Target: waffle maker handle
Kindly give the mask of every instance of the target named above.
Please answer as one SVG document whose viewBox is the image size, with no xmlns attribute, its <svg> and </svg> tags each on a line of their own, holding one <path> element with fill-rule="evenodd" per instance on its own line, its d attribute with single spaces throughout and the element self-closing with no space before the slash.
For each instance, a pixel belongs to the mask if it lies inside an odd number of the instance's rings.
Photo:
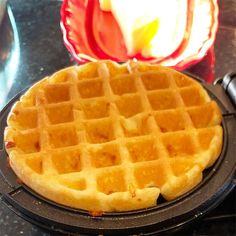
<svg viewBox="0 0 236 236">
<path fill-rule="evenodd" d="M 232 72 L 227 74 L 222 78 L 217 79 L 214 84 L 221 84 L 224 89 L 231 100 L 231 101 L 236 109 L 236 72 Z"/>
<path fill-rule="evenodd" d="M 230 99 L 235 108 L 236 108 L 236 72 L 229 72 L 231 73 L 227 73 L 223 78 L 219 78 L 215 80 L 214 85 L 216 84 L 220 84 L 223 88 Z M 233 183 L 235 187 L 236 185 L 236 169 L 235 169 L 233 177 Z"/>
</svg>

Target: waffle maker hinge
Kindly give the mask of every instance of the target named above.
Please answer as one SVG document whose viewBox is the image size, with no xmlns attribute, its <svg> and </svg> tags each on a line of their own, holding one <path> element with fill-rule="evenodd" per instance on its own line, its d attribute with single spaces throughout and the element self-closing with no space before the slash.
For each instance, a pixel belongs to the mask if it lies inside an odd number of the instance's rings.
<svg viewBox="0 0 236 236">
<path fill-rule="evenodd" d="M 232 72 L 227 74 L 226 75 L 222 77 L 224 78 L 219 78 L 215 80 L 214 85 L 220 84 L 224 90 L 227 95 L 230 99 L 235 108 L 236 108 L 236 72 Z M 234 110 L 233 114 L 234 112 L 235 114 L 235 109 L 233 109 Z"/>
</svg>

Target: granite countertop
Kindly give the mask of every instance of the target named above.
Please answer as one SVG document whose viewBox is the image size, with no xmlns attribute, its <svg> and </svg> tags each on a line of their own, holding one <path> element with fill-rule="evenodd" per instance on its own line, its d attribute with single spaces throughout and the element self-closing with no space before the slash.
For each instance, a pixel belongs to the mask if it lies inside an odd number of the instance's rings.
<svg viewBox="0 0 236 236">
<path fill-rule="evenodd" d="M 7 101 L 20 91 L 43 77 L 56 71 L 57 70 L 75 63 L 70 56 L 63 43 L 61 31 L 59 26 L 61 1 L 53 0 L 43 0 L 39 1 L 31 0 L 8 0 L 8 11 L 11 17 L 14 16 L 15 22 L 12 33 L 8 28 L 2 29 L 7 38 L 4 39 L 0 31 L 0 48 L 5 46 L 2 55 L 0 49 L 0 110 L 7 102 Z M 236 71 L 236 4 L 235 0 L 219 0 L 220 12 L 219 20 L 220 24 L 214 47 L 208 53 L 202 61 L 188 69 L 188 71 L 205 79 L 210 82 L 215 78 L 223 76 L 226 72 Z M 224 201 L 221 205 L 211 212 L 209 216 L 198 223 L 174 235 L 215 235 L 219 233 L 222 235 L 236 235 L 235 213 L 236 211 L 235 207 L 236 191 L 234 190 Z M 23 235 L 41 235 L 48 236 L 53 234 L 24 220 L 11 211 L 1 200 L 0 203 L 0 236 Z M 218 223 L 212 218 L 224 214 L 226 217 Z M 3 60 L 9 60 L 8 64 L 3 64 Z M 1 45 L 2 41 L 6 44 Z"/>
<path fill-rule="evenodd" d="M 67 66 L 73 63 L 70 59 L 70 57 L 63 43 L 59 24 L 60 18 L 60 11 L 61 1 L 51 0 L 52 1 L 46 0 L 37 1 L 31 0 L 10 0 L 8 2 L 14 15 L 18 37 L 19 38 L 14 41 L 16 49 L 12 54 L 14 54 L 14 62 L 11 66 L 12 73 L 11 74 L 12 78 L 9 78 L 9 75 L 5 74 L 5 77 L 0 79 L 7 80 L 11 80 L 11 85 L 5 90 L 7 93 L 7 100 L 26 87 L 45 76 L 54 72 L 59 69 Z"/>
</svg>

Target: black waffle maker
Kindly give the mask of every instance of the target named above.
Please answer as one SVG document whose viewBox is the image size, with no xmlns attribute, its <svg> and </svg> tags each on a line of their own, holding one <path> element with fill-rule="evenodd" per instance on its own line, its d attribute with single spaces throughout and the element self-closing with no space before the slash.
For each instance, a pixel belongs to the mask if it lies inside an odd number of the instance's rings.
<svg viewBox="0 0 236 236">
<path fill-rule="evenodd" d="M 223 115 L 223 119 L 222 124 L 224 132 L 223 148 L 220 156 L 214 165 L 210 168 L 204 171 L 203 181 L 197 186 L 189 192 L 173 201 L 167 202 L 162 199 L 158 199 L 157 206 L 141 210 L 118 213 L 105 213 L 101 216 L 95 217 L 90 215 L 85 211 L 62 206 L 44 198 L 33 191 L 19 181 L 9 166 L 6 152 L 4 149 L 3 134 L 0 138 L 0 193 L 5 204 L 18 215 L 30 222 L 53 232 L 77 235 L 89 235 L 93 234 L 98 235 L 154 235 L 171 232 L 182 228 L 200 218 L 216 207 L 230 192 L 234 187 L 236 183 L 236 100 L 236 73 L 231 73 L 216 81 L 215 85 L 210 85 L 198 78 L 191 75 L 201 83 L 208 92 L 212 99 L 216 101 L 220 107 Z M 2 135 L 6 124 L 6 119 L 11 107 L 14 103 L 24 91 L 11 100 L 0 113 L 0 129 Z"/>
</svg>

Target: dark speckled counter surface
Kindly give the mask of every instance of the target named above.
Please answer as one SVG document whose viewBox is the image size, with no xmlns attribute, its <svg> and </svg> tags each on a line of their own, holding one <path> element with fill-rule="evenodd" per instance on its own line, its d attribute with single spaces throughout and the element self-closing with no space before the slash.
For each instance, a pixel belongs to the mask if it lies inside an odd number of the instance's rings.
<svg viewBox="0 0 236 236">
<path fill-rule="evenodd" d="M 62 40 L 62 36 L 59 25 L 60 17 L 59 10 L 60 12 L 61 1 L 51 0 L 8 0 L 8 14 L 10 14 L 10 20 L 6 14 L 2 21 L 0 17 L 0 109 L 6 104 L 8 100 L 24 88 L 30 85 L 45 76 L 52 73 L 61 68 L 74 64 L 65 47 Z M 214 47 L 208 53 L 202 61 L 188 69 L 188 71 L 203 78 L 209 82 L 213 82 L 214 79 L 222 76 L 228 72 L 236 71 L 236 0 L 219 0 L 220 12 L 219 20 L 220 24 Z M 236 193 L 234 189 L 230 194 L 222 203 L 207 216 L 195 224 L 186 229 L 174 234 L 175 235 L 236 235 L 236 220 L 235 216 L 236 208 Z M 0 194 L 0 236 L 34 235 L 35 236 L 41 235 L 48 236 L 54 234 L 31 224 L 19 217 L 8 208 L 1 199 Z M 15 24 L 12 31 L 6 27 L 9 21 L 15 19 Z"/>
<path fill-rule="evenodd" d="M 12 0 L 8 2 L 12 10 L 15 19 L 17 32 L 19 37 L 19 62 L 15 61 L 14 63 L 19 63 L 17 67 L 12 70 L 16 70 L 14 78 L 12 78 L 12 83 L 10 87 L 6 89 L 7 93 L 7 98 L 10 98 L 24 88 L 45 76 L 54 72 L 59 69 L 72 64 L 72 62 L 63 43 L 59 24 L 60 18 L 60 9 L 61 1 L 49 0 L 43 0 L 39 1 L 31 0 Z M 9 79 L 6 73 L 5 78 L 0 79 L 10 80 Z"/>
</svg>

